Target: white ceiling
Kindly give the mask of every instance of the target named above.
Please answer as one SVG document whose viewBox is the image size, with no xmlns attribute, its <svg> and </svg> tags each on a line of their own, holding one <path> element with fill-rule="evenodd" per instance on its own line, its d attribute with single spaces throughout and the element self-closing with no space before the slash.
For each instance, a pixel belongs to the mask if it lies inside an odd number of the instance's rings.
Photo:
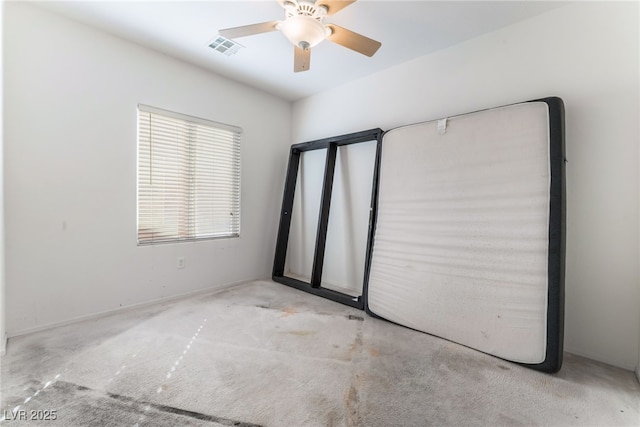
<svg viewBox="0 0 640 427">
<path fill-rule="evenodd" d="M 325 40 L 312 49 L 310 72 L 293 73 L 293 46 L 279 31 L 236 39 L 245 47 L 233 56 L 227 56 L 208 47 L 220 29 L 267 21 L 283 19 L 284 11 L 276 0 L 252 1 L 48 1 L 39 4 L 48 9 L 148 47 L 289 100 L 295 100 L 316 93 L 412 59 L 447 47 L 564 5 L 567 2 L 525 1 L 390 1 L 360 0 L 332 16 L 325 18 L 325 22 L 337 24 L 382 42 L 382 46 L 372 59 Z"/>
</svg>

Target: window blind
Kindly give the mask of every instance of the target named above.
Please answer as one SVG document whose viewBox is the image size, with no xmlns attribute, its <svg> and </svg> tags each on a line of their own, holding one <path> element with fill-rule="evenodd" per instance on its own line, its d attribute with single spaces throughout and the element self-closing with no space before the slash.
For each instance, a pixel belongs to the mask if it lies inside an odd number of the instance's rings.
<svg viewBox="0 0 640 427">
<path fill-rule="evenodd" d="M 142 105 L 138 105 L 138 244 L 240 236 L 240 128 Z"/>
</svg>

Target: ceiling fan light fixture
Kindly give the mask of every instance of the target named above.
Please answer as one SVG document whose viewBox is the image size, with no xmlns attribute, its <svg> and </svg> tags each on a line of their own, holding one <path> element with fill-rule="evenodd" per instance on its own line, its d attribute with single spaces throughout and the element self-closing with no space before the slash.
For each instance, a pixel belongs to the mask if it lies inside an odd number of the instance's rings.
<svg viewBox="0 0 640 427">
<path fill-rule="evenodd" d="M 309 16 L 294 16 L 287 19 L 282 23 L 281 30 L 290 42 L 296 46 L 306 49 L 310 48 L 318 44 L 326 38 L 330 34 L 330 30 L 325 27 L 321 21 Z"/>
</svg>

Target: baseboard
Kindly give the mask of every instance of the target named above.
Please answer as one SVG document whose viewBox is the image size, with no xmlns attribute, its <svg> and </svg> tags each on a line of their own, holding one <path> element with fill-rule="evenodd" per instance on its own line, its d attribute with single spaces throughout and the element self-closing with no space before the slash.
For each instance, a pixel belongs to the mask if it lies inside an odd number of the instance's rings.
<svg viewBox="0 0 640 427">
<path fill-rule="evenodd" d="M 635 373 L 639 383 L 640 381 L 640 364 L 636 369 Z"/>
<path fill-rule="evenodd" d="M 634 364 L 627 364 L 618 360 L 616 360 L 606 356 L 594 353 L 573 348 L 568 348 L 565 344 L 564 348 L 564 352 L 572 354 L 578 356 L 583 357 L 606 364 L 633 372 L 635 368 Z"/>
<path fill-rule="evenodd" d="M 9 333 L 8 338 L 16 337 L 76 323 L 88 320 L 93 320 L 112 315 L 146 307 L 158 304 L 165 303 L 188 298 L 195 296 L 220 292 L 239 285 L 251 282 L 259 279 L 249 279 L 221 285 L 217 285 L 202 289 L 181 294 L 161 298 L 108 310 L 96 313 L 76 317 L 63 321 L 50 323 L 20 330 Z"/>
</svg>

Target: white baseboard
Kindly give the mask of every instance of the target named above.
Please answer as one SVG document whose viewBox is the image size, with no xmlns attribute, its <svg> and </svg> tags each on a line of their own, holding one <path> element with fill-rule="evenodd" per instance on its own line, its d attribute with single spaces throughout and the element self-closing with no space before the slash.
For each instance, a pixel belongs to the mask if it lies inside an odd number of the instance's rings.
<svg viewBox="0 0 640 427">
<path fill-rule="evenodd" d="M 584 357 L 589 359 L 607 364 L 612 366 L 624 369 L 630 371 L 634 371 L 634 364 L 630 363 L 625 363 L 619 360 L 600 354 L 593 353 L 588 351 L 583 351 L 579 349 L 573 348 L 565 345 L 563 350 L 567 353 L 570 353 L 574 355 Z"/>
<path fill-rule="evenodd" d="M 76 317 L 63 321 L 50 323 L 20 330 L 9 333 L 8 337 L 15 337 L 29 334 L 88 320 L 93 320 L 115 314 L 129 311 L 154 305 L 178 300 L 205 294 L 220 292 L 236 286 L 250 282 L 259 279 L 250 279 L 221 285 L 217 285 L 187 293 L 164 297 L 144 302 L 116 308 L 96 313 Z"/>
</svg>

